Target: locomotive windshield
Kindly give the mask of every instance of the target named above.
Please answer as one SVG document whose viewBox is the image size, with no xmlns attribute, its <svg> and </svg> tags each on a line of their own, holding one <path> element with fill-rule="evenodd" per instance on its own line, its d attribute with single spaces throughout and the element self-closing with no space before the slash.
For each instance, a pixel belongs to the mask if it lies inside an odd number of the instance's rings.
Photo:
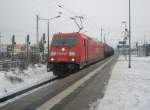
<svg viewBox="0 0 150 110">
<path fill-rule="evenodd" d="M 75 46 L 76 44 L 77 37 L 53 37 L 51 44 L 51 46 Z"/>
</svg>

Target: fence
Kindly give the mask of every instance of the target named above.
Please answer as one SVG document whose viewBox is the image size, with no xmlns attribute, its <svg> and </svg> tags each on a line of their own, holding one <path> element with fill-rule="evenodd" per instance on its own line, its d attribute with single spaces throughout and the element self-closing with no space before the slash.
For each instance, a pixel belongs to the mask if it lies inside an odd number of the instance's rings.
<svg viewBox="0 0 150 110">
<path fill-rule="evenodd" d="M 9 61 L 4 61 L 0 62 L 0 71 L 7 71 L 11 68 L 16 68 L 17 67 L 22 70 L 27 68 L 28 65 L 26 61 L 13 61 L 7 60 Z"/>
</svg>

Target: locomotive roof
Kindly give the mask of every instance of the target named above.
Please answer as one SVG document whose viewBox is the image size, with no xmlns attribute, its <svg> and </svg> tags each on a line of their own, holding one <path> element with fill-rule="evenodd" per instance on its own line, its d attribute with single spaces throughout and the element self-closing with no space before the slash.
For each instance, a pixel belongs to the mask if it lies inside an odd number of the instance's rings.
<svg viewBox="0 0 150 110">
<path fill-rule="evenodd" d="M 99 41 L 98 40 L 88 36 L 82 33 L 76 32 L 72 32 L 74 33 L 57 33 L 52 36 L 66 36 L 64 35 L 70 36 L 68 35 L 73 36 L 78 35 L 82 35 L 86 38 L 90 40 L 94 40 L 96 42 L 101 42 Z"/>
<path fill-rule="evenodd" d="M 63 36 L 68 35 L 66 36 L 72 35 L 70 36 L 76 35 L 81 33 L 57 33 L 52 36 Z"/>
</svg>

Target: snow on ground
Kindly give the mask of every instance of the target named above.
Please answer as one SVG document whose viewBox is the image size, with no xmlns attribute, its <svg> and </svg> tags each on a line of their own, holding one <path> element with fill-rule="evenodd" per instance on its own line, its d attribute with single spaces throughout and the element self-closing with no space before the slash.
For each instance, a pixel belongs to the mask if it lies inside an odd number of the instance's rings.
<svg viewBox="0 0 150 110">
<path fill-rule="evenodd" d="M 47 72 L 46 65 L 39 65 L 41 66 L 36 65 L 34 66 L 29 66 L 27 70 L 21 71 L 17 68 L 13 70 L 6 72 L 4 71 L 0 71 L 0 98 L 1 98 L 8 95 L 22 90 L 38 84 L 48 80 L 56 76 L 53 76 L 52 72 Z"/>
<path fill-rule="evenodd" d="M 149 110 L 150 108 L 150 57 L 139 57 L 133 56 L 132 59 L 132 68 L 130 69 L 128 69 L 128 62 L 129 61 L 125 60 L 124 56 L 120 56 L 114 68 L 111 73 L 111 77 L 109 81 L 107 88 L 106 86 L 106 91 L 104 96 L 103 99 L 99 99 L 91 105 L 90 110 Z"/>
</svg>

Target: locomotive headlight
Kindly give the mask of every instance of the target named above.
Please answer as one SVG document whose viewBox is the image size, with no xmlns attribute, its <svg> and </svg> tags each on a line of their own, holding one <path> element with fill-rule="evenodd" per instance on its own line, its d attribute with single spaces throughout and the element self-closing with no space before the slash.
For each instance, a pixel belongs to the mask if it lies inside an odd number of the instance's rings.
<svg viewBox="0 0 150 110">
<path fill-rule="evenodd" d="M 50 53 L 51 56 L 55 56 L 56 54 L 56 52 L 52 51 Z"/>
<path fill-rule="evenodd" d="M 69 52 L 69 56 L 75 56 L 76 53 L 72 51 L 73 52 Z"/>
<path fill-rule="evenodd" d="M 52 58 L 51 57 L 51 61 L 54 61 L 56 59 Z"/>
<path fill-rule="evenodd" d="M 65 48 L 60 49 L 63 51 L 65 51 Z"/>
<path fill-rule="evenodd" d="M 74 62 L 76 60 L 73 58 L 70 60 Z"/>
</svg>

